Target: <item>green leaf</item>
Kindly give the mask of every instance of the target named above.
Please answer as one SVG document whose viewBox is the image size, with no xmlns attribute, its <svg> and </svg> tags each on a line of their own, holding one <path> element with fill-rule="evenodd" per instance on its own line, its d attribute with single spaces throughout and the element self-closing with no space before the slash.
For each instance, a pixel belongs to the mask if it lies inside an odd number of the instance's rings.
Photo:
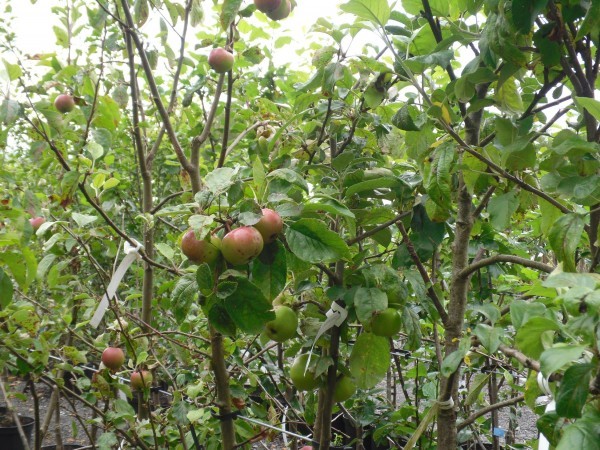
<svg viewBox="0 0 600 450">
<path fill-rule="evenodd" d="M 402 326 L 408 337 L 408 338 L 404 345 L 404 348 L 411 351 L 418 349 L 422 343 L 422 337 L 420 319 L 417 313 L 411 308 L 405 305 L 402 310 Z"/>
<path fill-rule="evenodd" d="M 22 76 L 22 71 L 20 66 L 16 64 L 12 64 L 8 62 L 5 60 L 3 60 L 4 65 L 10 80 L 11 81 L 13 81 L 17 79 Z"/>
<path fill-rule="evenodd" d="M 350 218 L 355 218 L 355 214 L 351 211 L 343 204 L 334 198 L 326 196 L 319 196 L 311 199 L 305 204 L 302 211 L 305 213 L 319 212 L 323 211 L 335 215 L 339 215 Z"/>
<path fill-rule="evenodd" d="M 518 329 L 516 336 L 515 342 L 518 348 L 526 355 L 537 360 L 545 348 L 552 340 L 553 332 L 559 330 L 560 326 L 553 320 L 543 317 L 532 317 Z"/>
<path fill-rule="evenodd" d="M 515 192 L 510 192 L 508 193 L 493 197 L 488 204 L 488 211 L 490 215 L 490 221 L 495 230 L 502 231 L 509 227 L 512 222 L 512 216 L 517 210 L 519 206 L 519 201 Z"/>
<path fill-rule="evenodd" d="M 584 19 L 582 24 L 580 26 L 575 39 L 576 41 L 581 39 L 588 34 L 597 42 L 600 30 L 600 1 L 592 0 Z"/>
<path fill-rule="evenodd" d="M 568 345 L 569 346 L 553 347 L 548 349 L 543 352 L 540 357 L 540 365 L 542 373 L 546 376 L 549 376 L 553 373 L 559 370 L 567 364 L 576 360 L 581 356 L 586 347 L 582 346 Z"/>
<path fill-rule="evenodd" d="M 573 97 L 575 102 L 581 107 L 585 108 L 596 120 L 600 120 L 600 101 L 596 100 L 592 98 L 582 97 Z"/>
<path fill-rule="evenodd" d="M 172 247 L 167 244 L 163 243 L 157 243 L 155 246 L 159 253 L 172 262 L 175 252 Z"/>
<path fill-rule="evenodd" d="M 208 313 L 208 319 L 212 326 L 214 326 L 216 330 L 225 335 L 230 336 L 235 336 L 237 329 L 235 324 L 228 312 L 226 307 L 222 304 L 218 303 L 213 305 L 212 305 Z"/>
<path fill-rule="evenodd" d="M 96 216 L 87 215 L 74 212 L 73 212 L 71 216 L 74 221 L 76 222 L 79 227 L 84 227 L 89 224 L 97 220 L 99 218 Z"/>
<path fill-rule="evenodd" d="M 349 368 L 357 386 L 362 389 L 369 389 L 375 386 L 385 377 L 390 365 L 389 343 L 387 338 L 364 332 L 358 336 L 352 350 L 349 360 Z"/>
<path fill-rule="evenodd" d="M 195 300 L 198 290 L 194 274 L 186 274 L 178 280 L 171 294 L 171 304 L 175 310 L 175 315 L 178 317 L 185 317 L 185 314 L 193 301 Z"/>
<path fill-rule="evenodd" d="M 409 105 L 405 104 L 395 113 L 391 120 L 392 124 L 401 130 L 410 131 L 419 131 L 420 127 L 416 125 L 411 115 L 411 110 L 416 109 L 416 108 Z"/>
<path fill-rule="evenodd" d="M 585 226 L 585 222 L 582 216 L 577 214 L 571 213 L 560 217 L 552 226 L 549 232 L 548 237 L 550 245 L 556 256 L 558 261 L 563 263 L 563 270 L 566 272 L 576 272 L 575 253 Z"/>
<path fill-rule="evenodd" d="M 321 263 L 334 262 L 343 259 L 348 259 L 350 256 L 349 248 L 342 238 L 336 233 L 330 230 L 325 223 L 316 219 L 301 219 L 290 225 L 286 231 L 285 236 L 290 249 L 298 258 L 311 263 Z"/>
<path fill-rule="evenodd" d="M 579 420 L 564 427 L 562 436 L 555 450 L 573 450 L 577 449 L 594 450 L 600 450 L 600 439 L 598 439 L 600 432 L 598 413 L 594 415 L 590 414 Z"/>
<path fill-rule="evenodd" d="M 451 185 L 452 181 L 451 172 L 453 165 L 455 153 L 455 146 L 451 143 L 446 143 L 439 146 L 435 151 L 427 180 L 427 192 L 433 202 L 443 207 L 448 207 L 451 203 Z"/>
<path fill-rule="evenodd" d="M 470 384 L 469 391 L 465 400 L 465 405 L 468 406 L 472 405 L 478 401 L 479 395 L 486 386 L 490 377 L 491 377 L 491 373 L 477 373 L 474 377 Z"/>
<path fill-rule="evenodd" d="M 404 185 L 398 178 L 390 176 L 383 176 L 381 177 L 366 181 L 363 181 L 352 185 L 347 189 L 345 193 L 345 197 L 350 197 L 355 194 L 363 192 L 371 192 L 383 188 L 400 187 Z"/>
<path fill-rule="evenodd" d="M 589 394 L 589 386 L 592 373 L 595 369 L 595 365 L 591 364 L 578 364 L 570 367 L 566 370 L 560 384 L 556 397 L 556 411 L 559 416 L 567 418 L 578 418 L 582 416 L 582 410 Z M 580 448 L 590 448 L 585 446 Z"/>
<path fill-rule="evenodd" d="M 220 23 L 223 30 L 227 30 L 229 26 L 235 19 L 243 0 L 224 0 L 220 16 Z"/>
<path fill-rule="evenodd" d="M 481 342 L 483 346 L 487 349 L 490 354 L 492 354 L 496 352 L 501 342 L 500 341 L 501 336 L 504 334 L 504 330 L 500 328 L 493 327 L 489 325 L 480 323 L 475 327 L 474 332 Z"/>
<path fill-rule="evenodd" d="M 235 176 L 236 172 L 233 168 L 224 167 L 222 168 L 218 168 L 211 172 L 207 174 L 204 180 L 206 186 L 210 191 L 216 195 L 226 192 L 236 181 Z"/>
<path fill-rule="evenodd" d="M 257 259 L 255 259 L 252 265 L 252 282 L 258 286 L 269 301 L 273 300 L 282 292 L 286 285 L 287 275 L 287 265 L 285 248 L 282 243 L 276 241 L 275 243 L 267 245 Z"/>
<path fill-rule="evenodd" d="M 528 34 L 531 29 L 534 20 L 537 16 L 546 6 L 548 0 L 512 0 L 512 20 L 518 31 L 522 34 Z"/>
<path fill-rule="evenodd" d="M 13 285 L 11 280 L 1 267 L 0 269 L 0 309 L 6 308 L 12 301 L 14 290 Z"/>
<path fill-rule="evenodd" d="M 134 19 L 138 27 L 142 27 L 148 19 L 150 10 L 149 9 L 148 0 L 136 0 L 134 4 Z"/>
<path fill-rule="evenodd" d="M 196 273 L 196 280 L 198 289 L 206 295 L 208 295 L 212 291 L 214 282 L 213 275 L 210 267 L 207 263 L 203 263 L 198 266 Z"/>
<path fill-rule="evenodd" d="M 444 68 L 448 66 L 454 57 L 454 52 L 451 50 L 443 50 L 445 51 L 436 52 L 425 55 L 413 57 L 405 60 L 404 63 L 414 74 L 419 74 L 436 66 L 440 66 Z"/>
<path fill-rule="evenodd" d="M 274 178 L 284 180 L 291 184 L 299 187 L 303 190 L 308 193 L 309 191 L 308 185 L 305 179 L 298 173 L 290 169 L 282 168 L 284 169 L 277 169 L 271 172 L 267 176 L 267 178 Z"/>
<path fill-rule="evenodd" d="M 362 19 L 364 19 L 382 27 L 387 23 L 390 17 L 391 11 L 389 6 L 387 0 L 351 0 L 347 3 L 340 5 L 340 9 L 345 12 L 352 14 Z"/>
<path fill-rule="evenodd" d="M 464 358 L 468 351 L 468 347 L 461 342 L 461 344 L 458 349 L 447 355 L 445 357 L 442 363 L 441 369 L 441 373 L 444 377 L 448 377 L 452 374 L 457 371 Z"/>
<path fill-rule="evenodd" d="M 252 334 L 260 333 L 267 322 L 275 319 L 275 315 L 272 309 L 272 304 L 264 295 L 260 288 L 244 277 L 235 277 L 232 281 L 236 282 L 236 288 L 230 295 L 225 298 L 225 309 L 235 324 L 241 331 Z"/>
<path fill-rule="evenodd" d="M 356 290 L 354 297 L 354 303 L 356 310 L 357 317 L 363 324 L 367 324 L 371 319 L 374 312 L 385 310 L 388 306 L 388 298 L 386 293 L 376 288 L 367 288 L 361 287 Z"/>
</svg>

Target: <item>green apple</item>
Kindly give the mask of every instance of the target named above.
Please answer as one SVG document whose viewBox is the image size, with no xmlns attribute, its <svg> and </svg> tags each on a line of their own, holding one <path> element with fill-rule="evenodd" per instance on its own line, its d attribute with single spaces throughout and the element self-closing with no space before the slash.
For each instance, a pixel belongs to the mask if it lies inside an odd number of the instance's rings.
<svg viewBox="0 0 600 450">
<path fill-rule="evenodd" d="M 275 314 L 276 318 L 265 325 L 265 334 L 274 341 L 278 342 L 282 342 L 295 336 L 298 325 L 298 317 L 294 310 L 287 306 L 279 306 L 275 308 Z"/>
<path fill-rule="evenodd" d="M 181 241 L 181 249 L 185 256 L 191 261 L 199 264 L 206 263 L 210 264 L 216 260 L 219 254 L 220 240 L 217 236 L 211 236 L 210 241 L 207 239 L 197 239 L 193 230 L 190 230 L 186 232 Z"/>
<path fill-rule="evenodd" d="M 271 20 L 278 21 L 284 19 L 288 17 L 292 9 L 290 0 L 282 0 L 278 8 L 268 12 L 266 14 Z"/>
<path fill-rule="evenodd" d="M 265 13 L 270 12 L 278 8 L 283 0 L 254 0 L 254 3 L 257 9 Z"/>
<path fill-rule="evenodd" d="M 221 251 L 226 261 L 235 266 L 240 265 L 244 265 L 260 254 L 264 246 L 263 239 L 259 231 L 253 227 L 249 226 L 244 226 L 229 232 L 223 239 L 221 243 Z"/>
<path fill-rule="evenodd" d="M 309 356 L 308 354 L 302 354 L 295 359 L 290 369 L 290 377 L 294 386 L 301 391 L 306 391 L 313 390 L 318 387 L 319 381 L 310 369 L 306 370 L 306 366 Z"/>
<path fill-rule="evenodd" d="M 140 371 L 136 370 L 131 374 L 130 379 L 130 383 L 131 389 L 137 391 L 151 386 L 153 377 L 150 371 L 144 370 Z"/>
<path fill-rule="evenodd" d="M 393 336 L 401 330 L 402 320 L 400 315 L 395 308 L 388 308 L 386 309 L 375 313 L 371 319 L 370 326 L 372 333 L 378 336 L 389 337 Z"/>
<path fill-rule="evenodd" d="M 356 391 L 357 387 L 353 380 L 349 376 L 343 375 L 337 380 L 334 392 L 333 399 L 336 402 L 342 402 L 352 397 Z"/>
</svg>

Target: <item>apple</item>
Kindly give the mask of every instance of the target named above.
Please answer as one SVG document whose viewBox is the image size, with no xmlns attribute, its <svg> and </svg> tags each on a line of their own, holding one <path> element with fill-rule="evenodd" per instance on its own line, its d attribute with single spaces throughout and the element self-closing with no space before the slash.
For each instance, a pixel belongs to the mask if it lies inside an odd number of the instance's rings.
<svg viewBox="0 0 600 450">
<path fill-rule="evenodd" d="M 223 48 L 214 48 L 210 53 L 208 59 L 208 63 L 212 69 L 219 73 L 225 73 L 231 70 L 233 66 L 234 62 L 234 55 Z"/>
<path fill-rule="evenodd" d="M 290 377 L 293 384 L 299 391 L 307 391 L 315 389 L 319 384 L 319 380 L 315 377 L 314 373 L 309 370 L 311 369 L 305 371 L 306 366 L 309 356 L 308 354 L 303 354 L 297 357 L 290 368 Z"/>
<path fill-rule="evenodd" d="M 54 102 L 54 105 L 57 110 L 62 113 L 66 113 L 71 111 L 75 108 L 75 103 L 74 98 L 70 95 L 66 94 L 62 94 L 57 96 Z"/>
<path fill-rule="evenodd" d="M 45 218 L 40 216 L 41 217 L 38 217 L 30 218 L 29 221 L 34 230 L 37 231 L 44 222 L 45 224 Z"/>
<path fill-rule="evenodd" d="M 299 449 L 301 450 L 313 450 L 313 447 L 311 446 L 304 446 Z"/>
<path fill-rule="evenodd" d="M 278 8 L 283 0 L 254 0 L 254 3 L 257 9 L 265 13 L 268 12 L 272 11 Z"/>
<path fill-rule="evenodd" d="M 343 375 L 337 380 L 333 396 L 333 400 L 336 402 L 342 402 L 352 397 L 356 391 L 357 388 L 353 380 L 349 376 Z"/>
<path fill-rule="evenodd" d="M 269 18 L 275 21 L 279 21 L 288 17 L 292 9 L 290 0 L 281 0 L 280 6 L 276 9 L 266 13 Z"/>
<path fill-rule="evenodd" d="M 111 370 L 116 371 L 120 369 L 123 364 L 125 360 L 125 355 L 122 349 L 115 347 L 107 347 L 102 354 L 101 360 L 104 365 Z"/>
<path fill-rule="evenodd" d="M 283 221 L 278 213 L 268 208 L 263 208 L 262 211 L 263 216 L 261 218 L 254 226 L 260 233 L 265 244 L 274 242 L 283 229 Z"/>
<path fill-rule="evenodd" d="M 130 385 L 133 390 L 141 390 L 146 387 L 150 387 L 152 383 L 153 378 L 151 372 L 145 370 L 139 371 L 137 370 L 131 373 L 130 380 Z"/>
<path fill-rule="evenodd" d="M 370 324 L 371 330 L 373 334 L 385 337 L 391 337 L 400 331 L 402 323 L 401 315 L 393 308 L 387 308 L 385 310 L 375 313 L 371 319 Z"/>
<path fill-rule="evenodd" d="M 223 239 L 221 245 L 221 251 L 226 261 L 235 266 L 240 265 L 244 265 L 260 254 L 264 246 L 263 239 L 260 233 L 256 228 L 249 226 L 244 226 L 229 232 Z"/>
<path fill-rule="evenodd" d="M 275 307 L 275 314 L 276 318 L 265 325 L 265 333 L 271 340 L 278 342 L 282 342 L 295 336 L 298 325 L 298 318 L 294 310 L 287 306 L 282 306 Z"/>
<path fill-rule="evenodd" d="M 181 249 L 185 256 L 191 261 L 199 264 L 206 263 L 211 264 L 216 260 L 219 254 L 220 240 L 217 236 L 211 236 L 210 241 L 207 239 L 197 239 L 193 230 L 190 230 L 186 232 L 181 241 Z"/>
</svg>

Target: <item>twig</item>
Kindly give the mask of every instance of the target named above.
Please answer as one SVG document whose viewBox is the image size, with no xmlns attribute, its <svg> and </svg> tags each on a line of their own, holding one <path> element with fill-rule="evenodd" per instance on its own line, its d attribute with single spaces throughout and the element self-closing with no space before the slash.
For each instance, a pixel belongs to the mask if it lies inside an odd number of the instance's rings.
<svg viewBox="0 0 600 450">
<path fill-rule="evenodd" d="M 482 416 L 498 409 L 518 403 L 524 400 L 525 397 L 523 393 L 522 395 L 500 402 L 490 405 L 479 410 L 472 414 L 465 420 L 457 424 L 457 428 L 459 431 L 463 428 L 473 423 L 478 418 Z"/>
</svg>

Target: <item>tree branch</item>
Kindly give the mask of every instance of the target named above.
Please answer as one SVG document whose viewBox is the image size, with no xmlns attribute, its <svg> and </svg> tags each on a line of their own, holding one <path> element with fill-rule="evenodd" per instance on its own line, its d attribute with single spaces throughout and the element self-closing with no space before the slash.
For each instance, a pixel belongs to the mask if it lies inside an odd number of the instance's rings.
<svg viewBox="0 0 600 450">
<path fill-rule="evenodd" d="M 466 267 L 457 274 L 457 278 L 462 279 L 466 278 L 476 271 L 484 267 L 502 262 L 516 264 L 527 267 L 536 269 L 550 274 L 555 268 L 546 264 L 513 255 L 508 255 L 500 254 L 485 258 L 473 263 Z"/>
<path fill-rule="evenodd" d="M 406 212 L 402 212 L 392 219 L 377 226 L 372 229 L 365 232 L 353 238 L 346 241 L 347 245 L 352 245 L 365 239 L 377 233 L 382 230 L 387 228 L 393 225 L 400 220 L 405 217 L 412 213 L 408 211 Z"/>
<path fill-rule="evenodd" d="M 478 418 L 493 411 L 518 403 L 524 400 L 525 396 L 522 394 L 518 396 L 501 402 L 490 405 L 479 410 L 472 414 L 465 420 L 457 424 L 457 428 L 459 431 L 463 428 L 473 423 Z"/>
</svg>

